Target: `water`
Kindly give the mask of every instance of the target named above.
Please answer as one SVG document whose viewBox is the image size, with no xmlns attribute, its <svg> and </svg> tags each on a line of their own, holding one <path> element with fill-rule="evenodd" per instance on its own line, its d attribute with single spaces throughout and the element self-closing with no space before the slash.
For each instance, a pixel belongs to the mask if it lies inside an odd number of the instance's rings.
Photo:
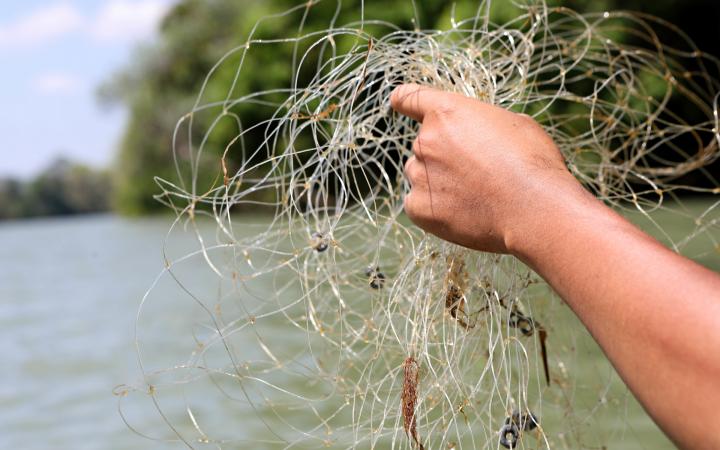
<svg viewBox="0 0 720 450">
<path fill-rule="evenodd" d="M 182 444 L 162 444 L 144 439 L 129 431 L 117 413 L 118 398 L 112 395 L 113 386 L 137 379 L 138 372 L 133 343 L 133 330 L 139 300 L 162 268 L 161 242 L 169 224 L 169 218 L 131 220 L 110 216 L 26 221 L 0 224 L 0 336 L 3 359 L 0 375 L 0 449 L 134 449 L 183 448 Z M 610 448 L 673 448 L 623 388 L 602 355 L 586 334 L 580 334 L 570 343 L 578 348 L 577 375 L 601 373 L 603 382 L 597 385 L 596 391 L 607 391 L 606 403 L 597 405 L 597 392 L 586 398 L 579 396 L 571 400 L 594 410 L 593 434 L 604 435 Z M 135 422 L 159 425 L 157 414 L 151 407 L 133 411 Z M 553 327 L 558 330 L 571 323 L 577 328 L 575 319 L 562 306 Z M 164 313 L 161 319 L 172 327 L 173 317 L 188 315 L 181 305 Z M 168 327 L 150 327 L 149 333 L 168 333 Z M 169 354 L 168 360 L 182 361 L 186 354 Z M 228 417 L 228 426 L 241 427 L 240 423 Z M 707 263 L 714 266 L 718 260 L 714 255 Z M 188 234 L 186 243 L 189 249 L 193 240 Z M 167 430 L 161 430 L 156 435 L 167 436 Z M 149 336 L 161 341 L 164 336 Z"/>
<path fill-rule="evenodd" d="M 153 448 L 146 441 L 127 431 L 116 412 L 117 400 L 111 393 L 113 386 L 137 377 L 132 342 L 132 331 L 138 302 L 154 277 L 162 268 L 159 246 L 168 220 L 125 220 L 110 216 L 95 217 L 14 222 L 0 225 L 0 335 L 3 351 L 3 366 L 0 372 L 0 449 L 95 449 Z"/>
</svg>

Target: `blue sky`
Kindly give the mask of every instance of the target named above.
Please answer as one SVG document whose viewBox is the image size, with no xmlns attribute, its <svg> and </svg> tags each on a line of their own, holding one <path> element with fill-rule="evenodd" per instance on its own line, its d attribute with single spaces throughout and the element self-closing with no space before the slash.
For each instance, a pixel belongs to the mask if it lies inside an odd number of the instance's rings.
<svg viewBox="0 0 720 450">
<path fill-rule="evenodd" d="M 109 111 L 99 106 L 95 94 L 97 87 L 116 71 L 129 63 L 137 46 L 154 38 L 158 22 L 175 0 L 27 0 L 5 2 L 0 10 L 0 130 L 0 176 L 29 177 L 43 169 L 54 157 L 61 155 L 98 167 L 106 166 L 112 161 L 125 121 L 125 111 L 117 108 Z"/>
</svg>

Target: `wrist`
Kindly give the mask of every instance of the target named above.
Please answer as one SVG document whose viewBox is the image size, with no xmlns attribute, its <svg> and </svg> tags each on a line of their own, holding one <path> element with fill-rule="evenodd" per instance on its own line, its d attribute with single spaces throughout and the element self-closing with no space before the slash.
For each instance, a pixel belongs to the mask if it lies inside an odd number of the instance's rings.
<svg viewBox="0 0 720 450">
<path fill-rule="evenodd" d="M 522 214 L 517 214 L 512 223 L 506 228 L 505 245 L 509 253 L 532 266 L 534 261 L 546 250 L 559 240 L 566 239 L 583 224 L 593 225 L 607 217 L 610 210 L 588 192 L 569 174 L 554 180 L 546 179 L 525 196 L 527 200 L 518 209 L 522 210 Z"/>
</svg>

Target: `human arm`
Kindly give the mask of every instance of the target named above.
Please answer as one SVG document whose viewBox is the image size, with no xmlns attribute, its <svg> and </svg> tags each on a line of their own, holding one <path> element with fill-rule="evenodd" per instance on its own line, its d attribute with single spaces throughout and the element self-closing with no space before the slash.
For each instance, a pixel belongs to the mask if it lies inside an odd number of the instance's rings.
<svg viewBox="0 0 720 450">
<path fill-rule="evenodd" d="M 422 228 L 447 240 L 478 250 L 514 254 L 530 266 L 552 286 L 584 323 L 635 396 L 669 437 L 683 448 L 720 449 L 720 276 L 664 247 L 587 193 L 568 171 L 558 148 L 533 119 L 461 96 L 414 85 L 404 85 L 394 91 L 390 103 L 399 112 L 423 122 L 405 169 L 412 188 L 404 203 L 408 216 Z"/>
</svg>

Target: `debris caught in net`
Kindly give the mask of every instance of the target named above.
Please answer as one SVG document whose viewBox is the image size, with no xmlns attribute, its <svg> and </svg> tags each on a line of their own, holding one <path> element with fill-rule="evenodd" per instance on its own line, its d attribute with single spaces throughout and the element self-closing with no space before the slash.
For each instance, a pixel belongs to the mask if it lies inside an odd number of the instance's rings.
<svg viewBox="0 0 720 450">
<path fill-rule="evenodd" d="M 166 268 L 146 296 L 138 315 L 137 348 L 144 379 L 138 386 L 121 388 L 121 413 L 131 428 L 152 439 L 177 441 L 193 448 L 234 448 L 251 442 L 257 448 L 596 448 L 603 444 L 584 435 L 598 406 L 582 409 L 573 401 L 576 391 L 590 389 L 603 399 L 605 384 L 593 385 L 567 369 L 576 357 L 569 336 L 553 328 L 555 314 L 562 308 L 534 274 L 513 257 L 469 251 L 426 234 L 403 217 L 402 204 L 409 187 L 402 170 L 419 125 L 389 109 L 389 94 L 398 85 L 412 82 L 462 94 L 534 117 L 558 144 L 572 173 L 587 189 L 614 209 L 636 211 L 662 231 L 655 215 L 671 211 L 696 221 L 693 235 L 669 243 L 677 250 L 702 239 L 710 253 L 717 249 L 717 208 L 696 212 L 683 207 L 679 192 L 720 194 L 720 184 L 705 168 L 718 158 L 718 60 L 697 50 L 679 29 L 653 17 L 623 12 L 584 14 L 534 1 L 518 5 L 518 15 L 505 25 L 491 22 L 489 3 L 480 3 L 471 18 L 451 17 L 447 29 L 425 29 L 410 16 L 413 30 L 366 15 L 363 7 L 313 0 L 260 22 L 253 33 L 260 33 L 265 22 L 282 19 L 297 26 L 280 39 L 255 37 L 226 54 L 209 75 L 192 109 L 179 121 L 173 142 L 178 179 L 157 181 L 163 192 L 158 198 L 177 213 L 165 247 Z M 293 55 L 286 62 L 291 84 L 260 92 L 239 92 L 243 73 L 264 69 L 246 65 L 252 52 Z M 128 394 L 149 396 L 170 434 L 133 422 Z M 333 11 L 324 30 L 305 30 L 305 20 L 320 8 Z M 143 331 L 149 327 L 169 327 L 167 342 L 146 342 Z M 174 248 L 173 235 L 195 234 L 195 248 Z M 186 360 L 164 362 L 165 348 L 186 348 Z M 177 320 L 173 301 L 192 305 L 194 315 Z M 216 77 L 230 69 L 235 75 L 218 95 Z M 341 24 L 335 19 L 346 9 L 357 11 L 357 21 Z M 245 124 L 242 113 L 251 108 L 266 118 Z M 237 132 L 232 140 L 220 143 L 214 136 L 229 127 Z M 177 287 L 176 297 L 157 294 L 163 282 Z M 666 35 L 683 46 L 664 45 Z"/>
</svg>

